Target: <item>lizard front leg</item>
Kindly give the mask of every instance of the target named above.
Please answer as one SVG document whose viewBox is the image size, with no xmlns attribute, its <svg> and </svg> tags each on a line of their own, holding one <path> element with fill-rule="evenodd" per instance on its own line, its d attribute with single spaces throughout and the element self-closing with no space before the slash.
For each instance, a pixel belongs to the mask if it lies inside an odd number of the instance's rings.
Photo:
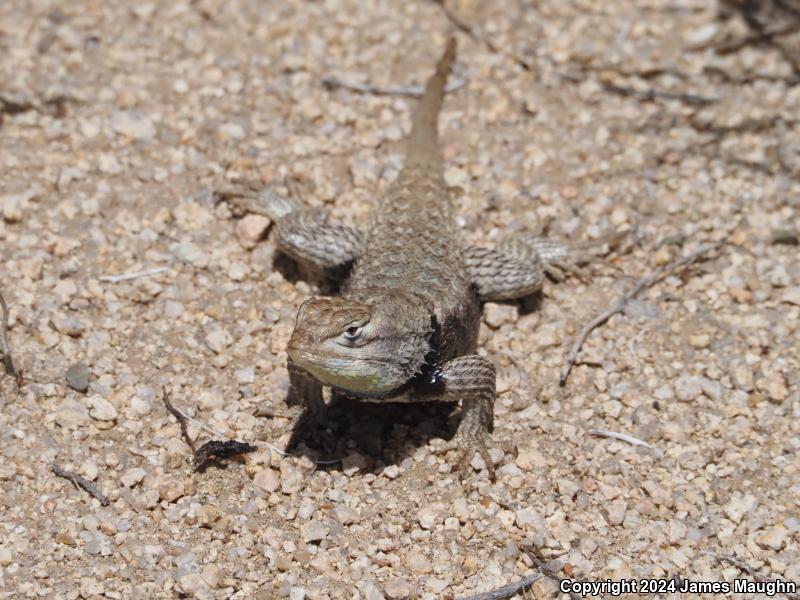
<svg viewBox="0 0 800 600">
<path fill-rule="evenodd" d="M 464 479 L 472 456 L 475 451 L 479 452 L 484 461 L 492 479 L 494 479 L 494 467 L 487 448 L 487 439 L 493 425 L 493 407 L 495 399 L 495 383 L 496 373 L 494 365 L 490 360 L 478 355 L 465 355 L 453 359 L 442 364 L 431 373 L 425 385 L 435 400 L 454 402 L 461 401 L 461 417 L 455 436 L 439 450 L 442 451 L 457 450 L 459 455 L 456 464 Z"/>
<path fill-rule="evenodd" d="M 351 263 L 359 256 L 364 245 L 366 236 L 362 231 L 352 227 L 328 222 L 327 213 L 310 209 L 303 209 L 288 214 L 275 222 L 275 242 L 280 250 L 300 263 L 317 270 L 330 271 L 343 267 Z"/>
<path fill-rule="evenodd" d="M 360 254 L 366 240 L 365 232 L 349 226 L 329 222 L 329 215 L 324 210 L 304 208 L 297 203 L 286 198 L 273 194 L 261 195 L 268 214 L 275 222 L 275 241 L 280 250 L 297 261 L 314 269 L 325 271 L 331 271 L 352 263 Z"/>
<path fill-rule="evenodd" d="M 289 377 L 289 387 L 286 399 L 286 408 L 261 407 L 258 411 L 256 416 L 276 417 L 287 418 L 294 421 L 293 433 L 287 445 L 287 450 L 295 446 L 300 439 L 323 421 L 326 408 L 322 391 L 322 384 L 307 371 L 289 359 L 286 364 Z"/>
<path fill-rule="evenodd" d="M 239 214 L 251 213 L 269 217 L 274 223 L 275 241 L 280 251 L 302 264 L 314 270 L 331 273 L 351 263 L 359 256 L 366 240 L 366 233 L 356 228 L 331 222 L 328 214 L 325 210 L 308 208 L 298 201 L 277 194 L 269 190 L 265 190 L 255 193 L 240 187 L 219 189 L 218 194 L 227 199 L 233 210 Z"/>
<path fill-rule="evenodd" d="M 291 450 L 303 438 L 316 431 L 325 420 L 327 406 L 323 397 L 322 384 L 307 371 L 288 358 L 287 367 L 289 375 L 289 392 L 286 400 L 288 407 L 299 407 L 301 412 L 294 425 L 292 434 L 286 448 Z"/>
<path fill-rule="evenodd" d="M 289 376 L 289 389 L 286 402 L 289 407 L 298 406 L 316 415 L 320 414 L 324 411 L 325 405 L 322 390 L 322 384 L 307 371 L 288 358 L 287 363 L 287 369 Z"/>
</svg>

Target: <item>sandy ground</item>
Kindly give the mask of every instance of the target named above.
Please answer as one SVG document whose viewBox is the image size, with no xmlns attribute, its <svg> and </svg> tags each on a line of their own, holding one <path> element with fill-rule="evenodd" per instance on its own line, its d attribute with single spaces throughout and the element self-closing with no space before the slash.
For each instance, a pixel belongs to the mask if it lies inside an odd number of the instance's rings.
<svg viewBox="0 0 800 600">
<path fill-rule="evenodd" d="M 292 422 L 257 415 L 282 406 L 287 386 L 284 351 L 298 305 L 317 285 L 276 258 L 267 220 L 236 215 L 213 191 L 242 178 L 327 209 L 344 222 L 364 223 L 370 204 L 398 171 L 411 103 L 406 97 L 325 88 L 324 76 L 387 86 L 419 84 L 427 77 L 453 23 L 435 2 L 368 0 L 286 1 L 56 2 L 20 0 L 0 3 L 0 287 L 10 306 L 9 343 L 25 381 L 19 390 L 10 376 L 0 380 L 0 598 L 457 598 L 499 587 L 543 569 L 580 580 L 674 577 L 705 582 L 764 577 L 800 582 L 800 415 L 799 368 L 800 90 L 791 62 L 797 39 L 759 43 L 744 20 L 699 0 L 672 2 L 453 1 L 447 6 L 476 36 L 459 31 L 460 52 L 454 78 L 465 84 L 448 96 L 442 119 L 448 181 L 464 190 L 459 205 L 465 240 L 488 245 L 516 230 L 546 231 L 555 238 L 590 240 L 615 230 L 632 231 L 621 248 L 583 277 L 548 282 L 535 302 L 486 306 L 480 347 L 499 367 L 493 455 L 499 476 L 493 484 L 479 459 L 462 486 L 436 448 L 450 433 L 446 407 L 350 407 L 330 430 L 328 451 L 281 456 Z M 679 270 L 649 289 L 589 337 L 565 387 L 558 387 L 558 373 L 580 327 L 645 275 L 710 241 L 726 238 L 730 243 L 690 269 Z M 195 474 L 179 426 L 160 401 L 164 384 L 176 406 L 222 435 L 255 444 L 259 451 Z M 53 462 L 93 482 L 110 499 L 107 506 L 51 472 Z M 526 593 L 535 598 L 557 597 L 557 583 L 545 577 Z M 595 428 L 635 436 L 651 447 L 589 434 Z M 735 557 L 758 571 L 754 577 L 708 553 Z M 215 436 L 190 424 L 189 433 L 201 443 Z M 156 270 L 121 282 L 102 276 Z"/>
</svg>

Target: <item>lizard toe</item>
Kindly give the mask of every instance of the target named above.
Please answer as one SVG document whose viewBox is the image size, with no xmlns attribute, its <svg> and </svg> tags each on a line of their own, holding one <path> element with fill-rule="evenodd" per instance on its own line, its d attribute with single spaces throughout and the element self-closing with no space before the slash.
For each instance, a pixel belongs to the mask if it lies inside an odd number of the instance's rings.
<svg viewBox="0 0 800 600">
<path fill-rule="evenodd" d="M 491 480 L 495 481 L 495 471 L 493 462 L 489 453 L 486 441 L 486 434 L 482 431 L 478 431 L 467 433 L 457 432 L 454 438 L 437 448 L 434 452 L 437 454 L 444 454 L 452 450 L 457 451 L 457 457 L 452 466 L 457 470 L 462 481 L 468 479 L 471 469 L 471 461 L 475 453 L 478 452 L 483 460 Z"/>
</svg>

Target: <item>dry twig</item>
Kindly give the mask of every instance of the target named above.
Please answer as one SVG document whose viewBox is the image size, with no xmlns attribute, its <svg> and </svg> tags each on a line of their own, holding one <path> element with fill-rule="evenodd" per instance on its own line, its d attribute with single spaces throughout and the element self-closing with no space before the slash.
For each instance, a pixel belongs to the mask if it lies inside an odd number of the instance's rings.
<svg viewBox="0 0 800 600">
<path fill-rule="evenodd" d="M 593 429 L 588 431 L 589 434 L 595 436 L 615 439 L 629 443 L 633 445 L 642 446 L 653 449 L 653 446 L 644 441 L 629 435 L 601 429 Z"/>
<path fill-rule="evenodd" d="M 633 445 L 645 447 L 652 451 L 653 455 L 658 459 L 662 459 L 664 455 L 663 451 L 659 448 L 655 447 L 644 441 L 627 434 L 601 429 L 593 429 L 588 431 L 589 434 L 600 437 L 615 439 L 629 443 Z"/>
<path fill-rule="evenodd" d="M 537 581 L 544 576 L 538 572 L 537 574 L 530 576 L 492 591 L 478 594 L 467 597 L 463 597 L 457 600 L 505 600 L 515 595 L 527 590 Z"/>
<path fill-rule="evenodd" d="M 170 400 L 165 386 L 162 386 L 162 398 L 166 408 L 180 423 L 183 438 L 192 450 L 195 456 L 195 464 L 201 467 L 215 456 L 222 458 L 253 451 L 259 447 L 267 447 L 282 456 L 297 456 L 279 448 L 272 444 L 258 441 L 254 447 L 245 442 L 239 442 L 235 440 L 229 440 L 223 441 L 213 440 L 196 449 L 194 441 L 189 437 L 187 423 L 190 423 L 218 438 L 227 438 L 226 434 L 217 430 L 202 422 L 187 415 L 173 405 Z M 335 459 L 331 460 L 315 460 L 314 463 L 321 466 L 341 463 L 342 459 Z M 253 449 L 245 449 L 246 446 Z"/>
<path fill-rule="evenodd" d="M 554 570 L 547 566 L 544 560 L 536 547 L 530 545 L 526 545 L 522 547 L 522 549 L 532 561 L 535 567 L 540 570 L 543 575 L 548 578 L 559 583 L 562 579 Z M 569 591 L 568 594 L 573 600 L 583 600 L 577 593 Z"/>
<path fill-rule="evenodd" d="M 719 101 L 718 97 L 709 97 L 691 93 L 673 92 L 651 88 L 640 90 L 631 87 L 623 86 L 606 81 L 600 80 L 597 82 L 607 91 L 625 97 L 632 97 L 642 101 L 673 100 L 681 102 L 688 105 L 701 106 L 705 106 Z M 576 83 L 581 83 L 587 80 L 586 74 L 560 73 L 563 78 Z"/>
<path fill-rule="evenodd" d="M 194 461 L 195 471 L 201 470 L 211 461 L 217 458 L 228 458 L 257 450 L 257 446 L 234 440 L 212 440 L 203 444 L 200 448 L 196 448 L 195 441 L 189 436 L 187 423 L 191 423 L 219 438 L 226 438 L 226 435 L 185 414 L 174 406 L 170 401 L 166 386 L 162 386 L 162 400 L 168 411 L 178 420 L 183 438 L 194 454 Z M 265 444 L 283 455 L 287 454 L 273 445 Z"/>
<path fill-rule="evenodd" d="M 362 93 L 377 95 L 420 97 L 425 89 L 420 85 L 403 86 L 384 86 L 366 83 L 346 81 L 332 76 L 322 78 L 322 83 L 329 88 L 341 88 Z M 466 82 L 462 80 L 451 82 L 446 86 L 445 91 L 447 93 L 454 91 L 464 86 Z"/>
<path fill-rule="evenodd" d="M 492 40 L 479 34 L 456 14 L 446 6 L 446 0 L 433 0 L 434 3 L 440 5 L 445 16 L 451 23 L 455 27 L 470 37 L 477 43 L 481 44 L 494 54 L 502 54 L 509 58 L 523 69 L 529 72 L 533 68 L 531 64 L 513 52 L 506 51 L 497 46 Z"/>
<path fill-rule="evenodd" d="M 756 569 L 745 562 L 735 557 L 716 553 L 712 551 L 703 551 L 702 554 L 709 556 L 720 562 L 730 564 L 740 569 L 752 577 L 756 582 L 765 583 L 777 583 L 775 579 L 763 576 L 758 573 Z M 800 594 L 794 593 L 786 593 L 785 596 L 791 600 L 800 600 Z"/>
<path fill-rule="evenodd" d="M 604 89 L 610 92 L 622 96 L 633 97 L 645 101 L 654 101 L 659 99 L 670 100 L 674 100 L 691 105 L 703 106 L 720 101 L 718 97 L 709 97 L 691 93 L 687 93 L 671 92 L 650 88 L 646 90 L 637 90 L 633 88 L 605 82 L 600 82 Z"/>
<path fill-rule="evenodd" d="M 96 277 L 98 280 L 104 282 L 116 283 L 159 274 L 168 271 L 169 267 L 159 267 L 154 269 L 132 272 L 116 275 L 104 275 Z"/>
<path fill-rule="evenodd" d="M 194 442 L 189 435 L 187 425 L 188 418 L 180 411 L 173 406 L 169 398 L 169 395 L 167 391 L 166 386 L 162 386 L 162 399 L 167 409 L 178 421 L 180 425 L 183 438 L 194 454 L 196 450 Z"/>
<path fill-rule="evenodd" d="M 2 309 L 2 323 L 0 326 L 0 352 L 3 356 L 3 361 L 6 374 L 15 378 L 18 387 L 21 387 L 23 382 L 22 373 L 15 367 L 10 349 L 8 344 L 7 335 L 9 313 L 8 306 L 1 292 L 0 295 L 0 306 Z"/>
<path fill-rule="evenodd" d="M 692 264 L 704 258 L 707 254 L 720 248 L 727 240 L 727 235 L 723 240 L 713 243 L 701 246 L 697 250 L 679 258 L 641 278 L 621 297 L 608 309 L 602 312 L 592 319 L 579 333 L 569 353 L 564 366 L 561 371 L 559 381 L 560 387 L 565 385 L 570 372 L 576 361 L 579 352 L 591 332 L 617 314 L 621 313 L 629 302 L 634 299 L 643 291 L 649 288 L 677 270 Z"/>
<path fill-rule="evenodd" d="M 56 476 L 65 478 L 71 481 L 76 487 L 84 490 L 99 501 L 103 506 L 107 506 L 110 504 L 110 500 L 89 480 L 76 473 L 62 469 L 57 463 L 53 463 L 51 467 L 53 472 Z"/>
</svg>

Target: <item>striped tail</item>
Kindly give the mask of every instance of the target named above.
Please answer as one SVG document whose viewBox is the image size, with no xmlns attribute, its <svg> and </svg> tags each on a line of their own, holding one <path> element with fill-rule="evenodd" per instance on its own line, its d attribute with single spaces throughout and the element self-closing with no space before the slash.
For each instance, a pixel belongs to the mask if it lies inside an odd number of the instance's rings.
<svg viewBox="0 0 800 600">
<path fill-rule="evenodd" d="M 438 139 L 438 118 L 442 105 L 446 80 L 455 59 L 456 49 L 456 40 L 451 37 L 443 54 L 437 65 L 434 75 L 428 80 L 422 97 L 413 116 L 413 122 L 407 145 L 406 165 L 441 165 L 442 159 Z"/>
</svg>

